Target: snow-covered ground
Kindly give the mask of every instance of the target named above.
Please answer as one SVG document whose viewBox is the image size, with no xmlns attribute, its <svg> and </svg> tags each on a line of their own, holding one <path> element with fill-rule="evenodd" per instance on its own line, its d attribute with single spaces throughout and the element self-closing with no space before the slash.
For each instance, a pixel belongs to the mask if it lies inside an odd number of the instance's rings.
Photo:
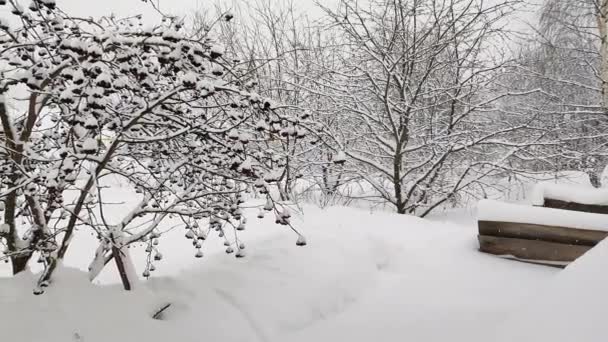
<svg viewBox="0 0 608 342">
<path fill-rule="evenodd" d="M 549 286 L 524 308 L 511 314 L 508 320 L 502 323 L 489 340 L 499 342 L 523 341 L 527 342 L 540 341 L 565 342 L 571 341 L 602 342 L 608 341 L 608 336 L 605 319 L 608 315 L 608 296 L 605 291 L 608 286 L 608 241 L 605 240 L 571 264 L 553 280 Z"/>
<path fill-rule="evenodd" d="M 58 274 L 57 281 L 43 296 L 32 296 L 32 275 L 22 275 L 16 279 L 0 278 L 0 338 L 9 337 L 18 342 L 115 341 L 333 341 L 387 341 L 392 340 L 425 341 L 489 341 L 488 336 L 499 332 L 515 313 L 527 312 L 530 305 L 559 279 L 557 269 L 501 259 L 477 252 L 476 229 L 470 214 L 456 211 L 427 220 L 406 216 L 341 207 L 320 209 L 306 205 L 293 222 L 306 234 L 309 246 L 296 248 L 294 233 L 274 224 L 272 219 L 253 220 L 244 235 L 248 253 L 246 258 L 240 259 L 224 254 L 220 243 L 210 244 L 203 259 L 195 259 L 193 249 L 177 229 L 161 241 L 165 257 L 154 277 L 133 293 L 124 292 L 115 285 L 90 285 L 84 272 L 66 267 Z M 81 235 L 66 264 L 83 269 L 90 259 L 86 233 Z M 153 311 L 171 302 L 162 321 L 149 319 Z M 99 282 L 106 284 L 116 280 L 114 269 L 110 267 Z"/>
</svg>

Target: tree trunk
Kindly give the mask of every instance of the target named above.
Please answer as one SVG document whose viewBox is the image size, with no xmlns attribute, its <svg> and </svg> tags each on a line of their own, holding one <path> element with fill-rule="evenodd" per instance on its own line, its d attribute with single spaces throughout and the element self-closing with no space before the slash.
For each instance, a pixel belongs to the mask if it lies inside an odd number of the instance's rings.
<svg viewBox="0 0 608 342">
<path fill-rule="evenodd" d="M 5 208 L 3 222 L 9 226 L 9 232 L 3 236 L 6 240 L 7 248 L 9 253 L 16 253 L 10 257 L 12 265 L 13 276 L 27 268 L 28 261 L 32 253 L 20 253 L 22 249 L 19 244 L 19 236 L 17 230 L 15 219 L 17 211 L 17 192 L 13 189 L 4 199 Z M 18 178 L 17 165 L 21 165 L 21 159 L 22 145 L 17 143 L 18 137 L 13 136 L 14 132 L 12 126 L 12 122 L 4 102 L 0 100 L 0 127 L 4 133 L 6 151 L 13 151 L 8 153 L 7 158 L 12 163 L 9 180 L 7 186 L 12 187 L 17 184 Z"/>
<path fill-rule="evenodd" d="M 600 188 L 601 186 L 601 182 L 600 177 L 596 171 L 597 170 L 592 170 L 588 172 L 587 172 L 591 185 L 596 188 Z"/>
<path fill-rule="evenodd" d="M 601 0 L 597 10 L 598 10 L 597 17 L 597 22 L 600 38 L 600 75 L 602 83 L 602 95 L 601 104 L 605 112 L 608 108 L 608 0 Z"/>
<path fill-rule="evenodd" d="M 27 265 L 30 258 L 30 255 L 27 255 L 23 256 L 17 256 L 11 257 L 12 271 L 13 275 L 15 275 L 27 269 Z"/>
<path fill-rule="evenodd" d="M 287 201 L 291 200 L 289 193 L 291 193 L 288 191 L 289 185 L 287 184 L 287 180 L 286 179 L 284 184 L 281 184 L 281 182 L 277 182 L 276 186 L 279 193 L 280 199 L 282 201 Z"/>
<path fill-rule="evenodd" d="M 121 280 L 124 289 L 128 291 L 132 290 L 132 286 L 131 281 L 128 274 L 127 269 L 122 252 L 118 247 L 113 247 L 112 250 L 116 264 Z"/>
<path fill-rule="evenodd" d="M 395 152 L 393 163 L 393 183 L 395 199 L 395 202 L 398 214 L 406 214 L 405 205 L 406 207 L 406 202 L 403 198 L 402 184 L 401 180 L 402 162 L 401 149 L 397 148 Z"/>
<path fill-rule="evenodd" d="M 601 106 L 605 114 L 608 114 L 608 0 L 600 0 L 597 10 L 597 22 L 600 39 L 600 75 L 602 84 L 601 91 Z M 589 172 L 589 177 L 592 185 L 597 188 L 601 187 L 601 182 L 600 177 L 597 172 Z"/>
<path fill-rule="evenodd" d="M 121 232 L 112 232 L 111 237 L 113 243 L 112 252 L 124 289 L 128 291 L 133 290 L 138 280 L 137 278 L 128 247 L 123 245 L 124 237 Z"/>
<path fill-rule="evenodd" d="M 397 213 L 400 214 L 405 214 L 407 213 L 405 209 L 405 204 L 401 202 L 400 202 L 396 204 L 397 208 Z"/>
</svg>

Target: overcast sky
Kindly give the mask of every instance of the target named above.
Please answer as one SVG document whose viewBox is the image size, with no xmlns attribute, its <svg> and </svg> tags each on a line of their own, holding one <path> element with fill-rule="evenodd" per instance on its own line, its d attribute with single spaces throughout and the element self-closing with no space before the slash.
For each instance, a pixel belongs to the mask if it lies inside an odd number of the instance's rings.
<svg viewBox="0 0 608 342">
<path fill-rule="evenodd" d="M 150 5 L 145 3 L 140 0 L 57 0 L 57 2 L 66 12 L 81 16 L 99 16 L 113 13 L 119 16 L 123 16 L 135 14 L 143 14 L 147 17 L 156 17 L 155 12 L 152 10 Z M 216 3 L 228 6 L 234 2 L 231 0 L 151 0 L 159 3 L 162 10 L 175 15 L 184 16 L 189 14 L 195 9 L 207 6 L 212 6 Z M 302 11 L 306 12 L 312 16 L 318 16 L 321 12 L 315 4 L 314 0 L 294 0 L 294 4 Z M 286 0 L 257 0 L 258 1 L 278 3 Z M 336 0 L 322 0 L 322 2 L 330 4 L 336 2 Z M 251 3 L 256 2 L 256 0 L 252 0 Z M 27 3 L 22 0 L 21 3 Z M 248 2 L 246 0 L 241 1 Z"/>
<path fill-rule="evenodd" d="M 114 13 L 119 17 L 137 14 L 143 14 L 146 20 L 152 23 L 156 23 L 158 16 L 149 4 L 145 3 L 141 0 L 56 0 L 59 6 L 67 12 L 73 15 L 88 17 L 97 17 Z M 161 9 L 166 12 L 180 16 L 187 16 L 193 12 L 196 8 L 211 7 L 218 2 L 227 7 L 237 1 L 241 2 L 262 3 L 268 2 L 278 4 L 285 4 L 288 0 L 151 0 L 159 3 Z M 534 10 L 538 9 L 538 5 L 543 0 L 526 0 L 527 8 L 523 11 L 511 18 L 511 27 L 520 30 L 527 26 L 524 22 L 534 22 L 535 17 Z M 300 12 L 307 15 L 312 18 L 320 16 L 322 12 L 315 3 L 315 0 L 292 0 Z M 332 7 L 339 2 L 337 0 L 317 0 L 325 6 Z M 29 4 L 30 0 L 17 0 L 21 5 L 26 6 Z M 0 7 L 0 16 L 4 16 L 9 9 Z"/>
</svg>

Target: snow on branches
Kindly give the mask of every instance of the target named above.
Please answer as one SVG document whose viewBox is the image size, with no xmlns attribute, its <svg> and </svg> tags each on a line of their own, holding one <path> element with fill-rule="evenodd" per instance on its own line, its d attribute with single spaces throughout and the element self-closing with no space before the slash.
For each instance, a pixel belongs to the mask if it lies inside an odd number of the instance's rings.
<svg viewBox="0 0 608 342">
<path fill-rule="evenodd" d="M 208 235 L 214 233 L 223 239 L 228 252 L 235 251 L 237 256 L 245 255 L 237 233 L 245 228 L 246 220 L 241 207 L 250 188 L 268 195 L 267 186 L 275 181 L 285 163 L 264 146 L 267 141 L 282 139 L 281 131 L 261 129 L 260 123 L 295 130 L 297 122 L 274 110 L 273 102 L 255 93 L 251 87 L 245 87 L 247 71 L 210 33 L 193 39 L 180 21 L 165 17 L 161 24 L 144 29 L 140 16 L 125 18 L 105 17 L 98 20 L 73 17 L 58 9 L 53 0 L 34 0 L 28 8 L 21 7 L 16 0 L 6 3 L 17 20 L 0 23 L 0 96 L 7 99 L 0 102 L 0 162 L 2 225 L 0 237 L 6 244 L 5 257 L 10 257 L 14 274 L 23 270 L 34 254 L 45 267 L 40 284 L 47 285 L 56 266 L 65 255 L 75 230 L 85 227 L 95 232 L 100 244 L 90 268 L 92 278 L 111 260 L 115 260 L 126 288 L 131 288 L 136 277 L 130 271 L 127 248 L 134 243 L 145 243 L 152 261 L 162 260 L 158 247 L 163 221 L 170 217 L 181 219 L 187 229 L 186 238 L 193 240 L 193 256 L 202 257 L 201 248 Z M 104 179 L 110 174 L 131 185 L 141 200 L 124 218 L 109 217 L 106 210 Z M 276 213 L 285 213 L 285 208 L 267 195 Z M 18 109 L 11 114 L 6 102 L 13 102 Z M 153 262 L 149 262 L 144 277 L 152 270 Z M 280 223 L 290 225 L 287 217 L 282 216 Z M 298 246 L 305 241 L 298 232 Z M 27 103 L 18 101 L 27 93 Z"/>
</svg>

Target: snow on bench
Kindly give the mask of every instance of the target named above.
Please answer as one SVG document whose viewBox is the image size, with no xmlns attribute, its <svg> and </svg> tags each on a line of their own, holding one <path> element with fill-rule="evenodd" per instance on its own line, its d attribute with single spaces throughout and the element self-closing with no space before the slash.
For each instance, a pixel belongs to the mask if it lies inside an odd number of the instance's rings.
<svg viewBox="0 0 608 342">
<path fill-rule="evenodd" d="M 608 231 L 608 217 L 602 214 L 567 211 L 552 208 L 538 207 L 512 203 L 508 203 L 492 200 L 482 200 L 478 202 L 477 211 L 477 216 L 478 220 L 489 221 L 503 221 L 519 223 L 526 223 L 550 226 L 555 226 L 582 229 Z"/>
<path fill-rule="evenodd" d="M 531 194 L 530 198 L 533 205 L 559 209 L 606 214 L 608 214 L 608 188 L 595 188 L 590 186 L 578 185 L 572 185 L 548 183 L 538 183 L 535 187 Z"/>
<path fill-rule="evenodd" d="M 564 266 L 579 257 L 608 235 L 608 216 L 601 214 L 573 211 L 506 203 L 490 200 L 481 200 L 478 205 L 478 222 L 480 251 L 524 261 L 530 261 L 555 266 Z"/>
</svg>

